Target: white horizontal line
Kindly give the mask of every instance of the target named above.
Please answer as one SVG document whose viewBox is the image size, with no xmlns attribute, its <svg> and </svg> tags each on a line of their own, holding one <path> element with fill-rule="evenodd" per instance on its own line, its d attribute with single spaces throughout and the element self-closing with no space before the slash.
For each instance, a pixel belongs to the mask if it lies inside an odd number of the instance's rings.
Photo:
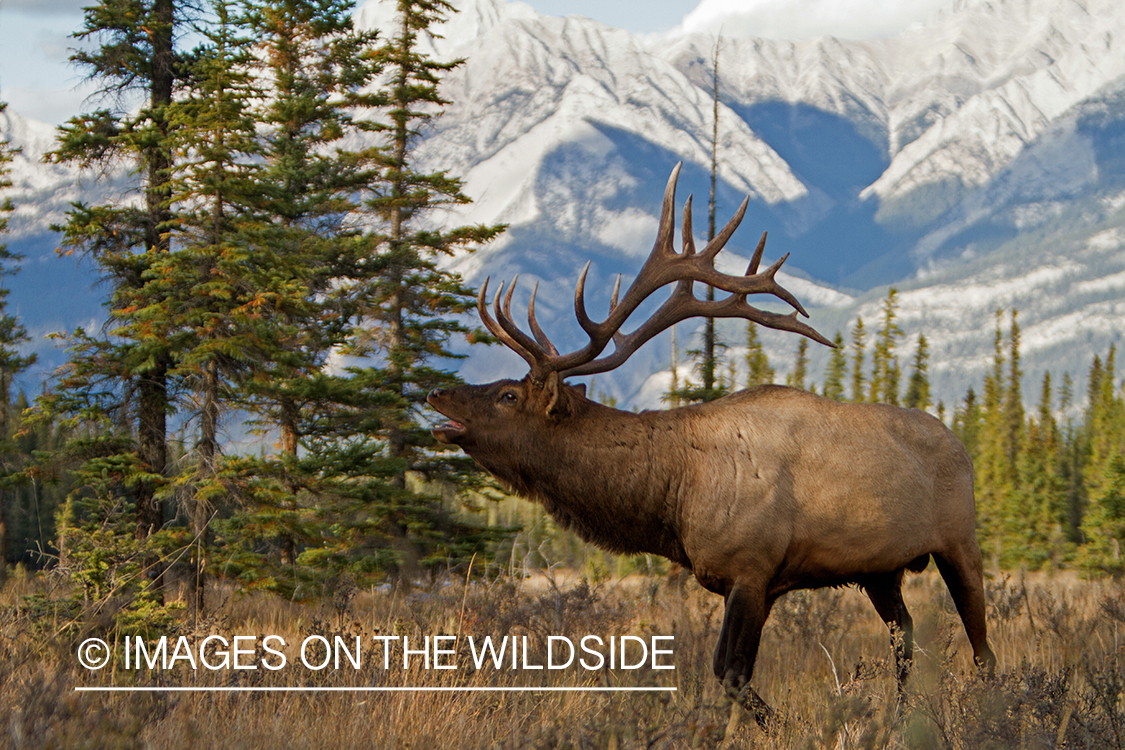
<svg viewBox="0 0 1125 750">
<path fill-rule="evenodd" d="M 74 687 L 75 692 L 673 692 L 679 689 L 675 687 L 469 687 L 307 687 L 297 686 L 291 687 L 277 687 L 255 686 L 237 687 L 215 686 L 187 687 L 159 687 L 155 686 L 111 687 Z"/>
</svg>

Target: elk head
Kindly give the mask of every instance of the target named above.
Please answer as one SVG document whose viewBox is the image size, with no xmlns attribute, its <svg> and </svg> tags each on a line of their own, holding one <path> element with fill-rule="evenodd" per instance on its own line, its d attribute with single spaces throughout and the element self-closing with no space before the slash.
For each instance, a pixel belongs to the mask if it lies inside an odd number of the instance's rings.
<svg viewBox="0 0 1125 750">
<path fill-rule="evenodd" d="M 499 381 L 491 384 L 434 391 L 429 398 L 430 405 L 452 420 L 432 430 L 440 442 L 458 444 L 473 456 L 472 447 L 517 418 L 550 424 L 584 407 L 586 387 L 565 385 L 564 378 L 603 373 L 618 367 L 648 340 L 677 323 L 694 317 L 743 318 L 770 328 L 798 333 L 830 347 L 832 343 L 797 317 L 808 315 L 798 300 L 775 280 L 787 254 L 759 273 L 767 234 L 762 235 L 744 276 L 723 274 L 714 267 L 715 258 L 739 226 L 750 200 L 746 198 L 730 222 L 698 253 L 692 233 L 691 196 L 684 205 L 681 253 L 674 249 L 674 224 L 675 190 L 681 166 L 676 164 L 666 186 L 657 238 L 652 251 L 623 297 L 620 293 L 621 276 L 616 281 L 607 318 L 596 323 L 585 310 L 584 289 L 590 263 L 582 270 L 575 289 L 575 315 L 590 341 L 582 348 L 562 355 L 540 327 L 535 315 L 536 284 L 528 304 L 529 335 L 512 322 L 511 301 L 519 277 L 515 277 L 505 293 L 504 283 L 497 289 L 491 315 L 486 301 L 489 279 L 481 286 L 477 306 L 483 324 L 505 345 L 529 363 L 529 373 L 520 381 Z M 656 291 L 675 282 L 675 289 L 661 307 L 629 334 L 619 331 L 639 306 Z M 750 294 L 770 294 L 790 304 L 795 310 L 787 315 L 758 309 L 746 301 Z M 696 281 L 730 293 L 720 300 L 698 299 L 693 288 Z M 602 355 L 612 341 L 613 351 Z"/>
</svg>

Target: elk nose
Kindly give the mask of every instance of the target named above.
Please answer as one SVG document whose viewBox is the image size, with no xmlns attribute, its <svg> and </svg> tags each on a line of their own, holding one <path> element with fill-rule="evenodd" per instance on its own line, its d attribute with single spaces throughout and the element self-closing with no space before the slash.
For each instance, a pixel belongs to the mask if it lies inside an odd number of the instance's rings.
<svg viewBox="0 0 1125 750">
<path fill-rule="evenodd" d="M 436 388 L 429 393 L 430 397 L 440 397 L 446 393 L 446 389 L 442 388 Z"/>
</svg>

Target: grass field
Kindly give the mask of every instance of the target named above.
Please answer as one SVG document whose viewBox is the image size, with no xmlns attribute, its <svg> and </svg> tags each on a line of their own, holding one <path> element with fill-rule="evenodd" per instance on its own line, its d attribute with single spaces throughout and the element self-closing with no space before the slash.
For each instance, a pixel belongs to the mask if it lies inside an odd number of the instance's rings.
<svg viewBox="0 0 1125 750">
<path fill-rule="evenodd" d="M 996 677 L 988 681 L 973 668 L 967 640 L 939 576 L 929 572 L 908 578 L 905 595 L 916 625 L 915 667 L 903 702 L 896 697 L 889 634 L 862 592 L 852 589 L 797 592 L 778 601 L 766 629 L 753 684 L 777 712 L 777 721 L 766 731 L 728 701 L 709 667 L 722 616 L 722 600 L 689 582 L 680 589 L 662 578 L 628 577 L 591 588 L 582 581 L 538 579 L 457 584 L 426 592 L 357 591 L 343 583 L 332 600 L 318 605 L 296 605 L 265 596 L 236 596 L 214 591 L 215 616 L 168 633 L 196 644 L 206 636 L 279 636 L 293 647 L 311 634 L 371 644 L 371 636 L 447 636 L 456 670 L 425 669 L 416 655 L 405 670 L 396 651 L 387 670 L 381 652 L 366 648 L 361 668 L 308 670 L 291 655 L 283 670 L 191 669 L 184 660 L 168 670 L 124 670 L 120 637 L 110 667 L 89 673 L 77 661 L 78 644 L 90 633 L 75 633 L 48 613 L 20 608 L 22 597 L 51 586 L 50 578 L 19 577 L 0 593 L 0 710 L 0 748 L 661 748 L 716 747 L 795 748 L 1125 748 L 1125 587 L 1114 581 L 1086 581 L 1069 574 L 1043 576 L 996 575 L 988 580 L 990 639 L 1000 661 Z M 468 636 L 529 638 L 528 665 L 544 664 L 546 637 L 674 636 L 672 670 L 547 669 L 474 668 Z M 75 686 L 132 686 L 615 687 L 676 687 L 675 692 L 363 693 L 79 693 Z M 260 646 L 243 657 L 246 665 L 265 655 Z"/>
</svg>

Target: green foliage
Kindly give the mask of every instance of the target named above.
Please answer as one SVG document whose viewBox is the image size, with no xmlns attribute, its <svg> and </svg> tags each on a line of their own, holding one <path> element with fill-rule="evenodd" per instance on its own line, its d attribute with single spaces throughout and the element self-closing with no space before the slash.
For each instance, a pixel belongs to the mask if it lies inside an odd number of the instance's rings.
<svg viewBox="0 0 1125 750">
<path fill-rule="evenodd" d="M 805 389 L 808 367 L 808 340 L 802 336 L 797 343 L 797 350 L 793 372 L 787 377 L 787 385 L 796 388 Z"/>
<path fill-rule="evenodd" d="M 205 575 L 221 575 L 288 596 L 312 596 L 335 575 L 373 583 L 391 574 L 403 582 L 490 554 L 513 529 L 470 522 L 483 479 L 466 458 L 438 450 L 421 418 L 425 392 L 457 381 L 436 362 L 451 357 L 450 339 L 476 333 L 460 322 L 476 295 L 439 261 L 498 235 L 502 227 L 433 228 L 432 212 L 467 202 L 455 177 L 415 169 L 413 152 L 425 124 L 441 110 L 440 76 L 460 63 L 437 63 L 418 52 L 418 41 L 452 7 L 443 2 L 401 2 L 399 33 L 386 40 L 353 29 L 351 4 L 340 0 L 218 0 L 193 8 L 196 49 L 187 54 L 171 48 L 186 18 L 173 0 L 107 0 L 87 10 L 81 38 L 94 45 L 74 56 L 106 90 L 134 89 L 150 96 L 140 111 L 100 110 L 64 125 L 54 160 L 92 166 L 108 161 L 134 161 L 144 206 L 75 206 L 62 230 L 64 250 L 89 256 L 110 282 L 110 324 L 103 333 L 72 332 L 68 365 L 37 406 L 38 424 L 68 430 L 67 446 L 42 460 L 38 470 L 71 487 L 60 533 L 62 563 L 88 599 L 110 596 L 130 601 L 118 618 L 155 616 L 169 571 L 186 582 L 192 611 L 204 611 Z M 230 446 L 221 428 L 248 429 L 263 443 L 258 456 Z M 366 131 L 383 144 L 348 150 Z M 169 423 L 188 445 L 174 456 Z M 333 355 L 351 366 L 327 366 Z"/>
<path fill-rule="evenodd" d="M 953 431 L 965 446 L 969 455 L 975 463 L 980 453 L 979 438 L 982 419 L 980 407 L 974 390 L 970 386 L 962 405 L 955 410 L 952 427 Z"/>
<path fill-rule="evenodd" d="M 195 611 L 203 610 L 203 572 L 290 598 L 312 598 L 343 578 L 367 585 L 391 579 L 406 584 L 475 561 L 496 570 L 500 554 L 534 567 L 566 561 L 597 579 L 642 563 L 594 554 L 551 524 L 538 507 L 530 529 L 509 547 L 515 520 L 497 521 L 488 482 L 464 455 L 435 444 L 424 424 L 426 392 L 458 382 L 448 368 L 455 338 L 482 338 L 463 322 L 476 296 L 442 261 L 495 237 L 503 227 L 437 228 L 442 212 L 468 202 L 457 177 L 420 169 L 415 155 L 420 138 L 444 106 L 440 79 L 462 61 L 438 62 L 421 53 L 419 42 L 453 7 L 444 1 L 399 0 L 397 29 L 386 38 L 356 31 L 344 0 L 220 0 L 194 9 L 199 46 L 188 55 L 171 47 L 188 19 L 173 0 L 106 0 L 88 9 L 78 37 L 92 44 L 74 57 L 105 92 L 131 90 L 149 97 L 140 107 L 115 106 L 73 119 L 61 129 L 55 160 L 91 167 L 112 161 L 132 163 L 143 202 L 74 206 L 62 228 L 62 251 L 83 253 L 110 283 L 107 329 L 71 332 L 69 362 L 17 434 L 12 409 L 3 409 L 1 490 L 8 538 L 31 511 L 48 515 L 46 547 L 76 587 L 67 605 L 75 617 L 111 611 L 110 627 L 130 632 L 167 624 L 179 605 L 164 604 L 169 579 L 188 580 Z M 1125 410 L 1116 379 L 1113 349 L 1091 367 L 1084 424 L 1058 426 L 1048 377 L 1035 415 L 1022 408 L 1019 327 L 1013 310 L 1006 343 L 998 310 L 994 359 L 979 400 L 972 389 L 954 412 L 952 425 L 976 463 L 981 543 L 998 565 L 1039 568 L 1079 562 L 1087 571 L 1121 573 L 1119 546 L 1125 530 Z M 825 375 L 824 395 L 842 401 L 850 363 L 850 401 L 899 402 L 897 291 L 890 289 L 867 370 L 864 321 L 857 319 L 846 352 L 841 331 Z M 927 338 L 919 336 L 904 399 L 906 406 L 930 408 Z M 720 360 L 700 357 L 699 385 L 674 390 L 681 401 L 710 401 L 734 386 L 715 377 Z M 26 334 L 4 311 L 0 290 L 0 377 L 26 366 L 14 348 Z M 774 373 L 752 323 L 747 329 L 748 385 L 773 382 Z M 258 449 L 239 449 L 223 436 L 222 427 L 252 430 Z M 801 338 L 791 384 L 805 387 L 808 342 Z M 33 541 L 20 530 L 20 556 Z M 0 273 L 16 258 L 2 251 Z M 1064 387 L 1063 411 L 1074 396 Z M 57 508 L 57 539 L 49 530 Z"/>
<path fill-rule="evenodd" d="M 20 324 L 17 317 L 7 312 L 7 298 L 9 291 L 6 285 L 0 284 L 0 395 L 5 405 L 9 402 L 12 379 L 17 374 L 25 370 L 35 362 L 35 355 L 20 355 L 18 346 L 30 340 L 25 328 Z M 0 282 L 19 271 L 18 267 L 12 267 L 23 257 L 10 251 L 4 243 L 0 242 Z M 14 154 L 7 141 L 1 141 L 0 146 L 0 192 L 12 185 L 11 181 L 7 178 L 8 164 L 12 161 Z M 10 199 L 4 198 L 0 203 L 0 238 L 7 230 L 7 214 L 13 210 Z M 6 419 L 0 415 L 0 440 L 8 439 Z M 7 104 L 0 101 L 0 114 L 6 109 Z"/>
<path fill-rule="evenodd" d="M 775 374 L 764 351 L 758 336 L 756 323 L 748 322 L 746 330 L 747 347 L 746 345 L 747 387 L 751 387 L 762 384 L 769 384 L 774 382 Z"/>
<path fill-rule="evenodd" d="M 672 387 L 666 397 L 676 405 L 713 401 L 726 395 L 733 390 L 732 384 L 720 379 L 716 380 L 715 375 L 717 368 L 721 366 L 723 356 L 726 346 L 721 341 L 715 340 L 712 347 L 712 357 L 707 357 L 705 349 L 691 349 L 688 353 L 695 361 L 693 370 L 699 385 L 687 380 L 682 387 Z M 760 354 L 764 358 L 764 353 Z"/>
<path fill-rule="evenodd" d="M 1050 374 L 1046 373 L 1043 383 L 1037 417 L 1021 426 L 1014 488 L 1007 495 L 1004 512 L 1002 559 L 1008 566 L 1024 565 L 1033 569 L 1048 566 L 1054 568 L 1060 567 L 1071 552 L 1065 534 L 1067 519 L 1065 484 L 1061 469 L 1062 459 L 1061 435 L 1052 414 Z"/>
<path fill-rule="evenodd" d="M 831 353 L 825 374 L 824 396 L 837 401 L 845 401 L 844 379 L 847 371 L 847 361 L 842 332 L 837 331 L 833 340 L 835 348 Z"/>
<path fill-rule="evenodd" d="M 10 540 L 13 534 L 17 511 L 19 485 L 23 484 L 19 475 L 22 462 L 13 439 L 15 431 L 12 410 L 11 388 L 14 377 L 34 363 L 35 355 L 22 355 L 18 346 L 30 340 L 25 328 L 21 325 L 17 317 L 7 312 L 7 298 L 9 291 L 6 286 L 0 285 L 0 583 L 4 582 L 11 551 Z M 7 175 L 13 152 L 6 140 L 0 143 L 0 191 L 12 185 Z M 0 281 L 18 271 L 10 265 L 22 257 L 9 251 L 4 243 L 0 243 Z M 9 199 L 0 200 L 0 237 L 7 231 L 7 215 L 13 208 Z M 8 105 L 0 101 L 0 114 Z"/>
<path fill-rule="evenodd" d="M 1125 539 L 1125 454 L 1116 453 L 1107 461 L 1102 486 L 1092 497 L 1081 527 L 1085 540 L 1079 555 L 1079 564 L 1086 570 L 1092 572 L 1107 572 L 1119 577 L 1125 570 L 1125 562 L 1122 558 L 1121 546 Z"/>
<path fill-rule="evenodd" d="M 862 318 L 858 318 L 851 332 L 851 341 L 853 361 L 851 379 L 851 402 L 862 402 L 867 400 L 866 391 L 866 377 L 864 373 L 865 343 L 866 335 Z"/>
<path fill-rule="evenodd" d="M 893 287 L 888 290 L 887 298 L 883 302 L 881 327 L 877 333 L 872 359 L 872 369 L 868 401 L 899 405 L 899 392 L 900 370 L 895 351 L 896 341 L 903 336 L 903 332 L 896 322 L 897 312 L 897 290 Z"/>
<path fill-rule="evenodd" d="M 905 396 L 903 400 L 903 405 L 908 408 L 928 409 L 932 404 L 928 374 L 928 360 L 929 354 L 928 343 L 924 334 L 920 333 Z"/>
</svg>

